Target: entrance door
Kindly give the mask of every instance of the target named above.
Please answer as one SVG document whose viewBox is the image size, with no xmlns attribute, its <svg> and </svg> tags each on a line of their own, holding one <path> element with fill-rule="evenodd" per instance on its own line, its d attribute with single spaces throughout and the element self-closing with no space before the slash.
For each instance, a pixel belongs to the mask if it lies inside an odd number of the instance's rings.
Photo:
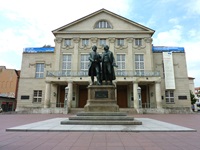
<svg viewBox="0 0 200 150">
<path fill-rule="evenodd" d="M 148 106 L 147 101 L 147 89 L 146 85 L 142 85 L 140 86 L 141 88 L 141 92 L 142 104 L 142 108 L 146 108 Z"/>
<path fill-rule="evenodd" d="M 117 85 L 117 103 L 120 108 L 127 108 L 127 86 L 125 85 Z"/>
<path fill-rule="evenodd" d="M 65 87 L 67 86 L 60 86 L 60 100 L 57 102 L 56 107 L 64 107 L 65 91 Z"/>
<path fill-rule="evenodd" d="M 86 104 L 88 97 L 88 92 L 87 85 L 80 85 L 79 88 L 79 103 L 78 107 L 80 108 L 84 108 L 84 107 Z"/>
</svg>

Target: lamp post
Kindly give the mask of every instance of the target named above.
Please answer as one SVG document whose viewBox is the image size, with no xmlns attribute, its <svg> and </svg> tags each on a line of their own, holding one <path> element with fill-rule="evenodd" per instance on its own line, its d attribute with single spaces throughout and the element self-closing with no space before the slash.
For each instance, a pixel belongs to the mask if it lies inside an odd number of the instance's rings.
<svg viewBox="0 0 200 150">
<path fill-rule="evenodd" d="M 141 88 L 138 86 L 137 90 L 138 94 L 139 107 L 141 107 Z"/>
<path fill-rule="evenodd" d="M 69 87 L 67 87 L 69 86 L 65 87 L 65 94 L 64 107 L 67 108 L 67 103 L 68 97 Z"/>
</svg>

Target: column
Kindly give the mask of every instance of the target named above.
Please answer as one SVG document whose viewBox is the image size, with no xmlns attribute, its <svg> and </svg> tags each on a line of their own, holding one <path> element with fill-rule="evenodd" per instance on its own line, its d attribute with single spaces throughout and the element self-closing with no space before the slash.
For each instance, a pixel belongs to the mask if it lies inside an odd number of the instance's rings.
<svg viewBox="0 0 200 150">
<path fill-rule="evenodd" d="M 51 84 L 51 97 L 50 98 L 51 108 L 56 108 L 57 94 L 58 96 L 57 92 L 57 89 L 58 85 L 56 84 Z"/>
<path fill-rule="evenodd" d="M 50 99 L 51 87 L 51 83 L 46 81 L 45 95 L 44 106 L 44 108 L 49 108 L 50 104 Z"/>
<path fill-rule="evenodd" d="M 68 108 L 71 108 L 72 104 L 73 92 L 73 82 L 72 81 L 68 81 L 68 89 L 69 87 L 68 97 L 67 104 Z"/>
<path fill-rule="evenodd" d="M 136 82 L 133 83 L 133 87 L 134 101 L 134 107 L 135 109 L 139 109 L 139 104 L 138 93 L 137 88 L 138 90 L 138 83 Z"/>
<path fill-rule="evenodd" d="M 155 82 L 155 90 L 156 98 L 157 108 L 160 108 L 158 109 L 162 108 L 162 104 L 161 95 L 161 83 L 159 82 Z"/>
</svg>

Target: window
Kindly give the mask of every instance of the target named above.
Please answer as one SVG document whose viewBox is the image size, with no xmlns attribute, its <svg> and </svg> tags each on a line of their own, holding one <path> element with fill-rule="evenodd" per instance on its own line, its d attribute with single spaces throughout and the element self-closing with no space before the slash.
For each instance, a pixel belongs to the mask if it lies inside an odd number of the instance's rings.
<svg viewBox="0 0 200 150">
<path fill-rule="evenodd" d="M 44 78 L 44 63 L 37 63 L 36 65 L 36 69 L 35 78 Z"/>
<path fill-rule="evenodd" d="M 42 90 L 34 90 L 33 95 L 33 102 L 39 102 L 39 104 L 42 100 Z"/>
<path fill-rule="evenodd" d="M 89 63 L 88 56 L 89 58 L 88 54 L 81 54 L 81 58 L 80 65 L 81 75 L 87 75 L 88 73 L 88 67 Z"/>
<path fill-rule="evenodd" d="M 126 75 L 125 74 L 125 68 L 126 70 L 125 63 L 125 54 L 117 54 L 117 63 L 118 67 L 117 70 L 117 75 L 122 76 Z"/>
<path fill-rule="evenodd" d="M 89 45 L 89 39 L 82 39 L 82 46 L 86 46 Z"/>
<path fill-rule="evenodd" d="M 71 39 L 65 39 L 65 41 L 64 45 L 67 46 L 71 46 Z"/>
<path fill-rule="evenodd" d="M 106 39 L 100 39 L 99 43 L 100 41 L 99 45 L 100 43 L 100 46 L 105 46 L 106 44 Z"/>
<path fill-rule="evenodd" d="M 138 46 L 142 46 L 142 39 L 140 38 L 136 39 L 135 40 L 135 45 Z"/>
<path fill-rule="evenodd" d="M 66 75 L 69 75 L 71 70 L 71 54 L 63 54 L 62 67 L 62 73 Z"/>
<path fill-rule="evenodd" d="M 144 74 L 144 55 L 142 54 L 135 54 L 135 68 L 136 74 L 141 76 L 142 75 Z"/>
<path fill-rule="evenodd" d="M 170 90 L 166 90 L 168 91 L 165 91 L 165 95 L 166 103 L 174 103 L 174 91 Z"/>
<path fill-rule="evenodd" d="M 88 54 L 83 54 L 81 55 L 81 59 L 80 64 L 81 62 L 80 66 L 80 70 L 84 72 L 88 72 L 88 65 L 89 63 L 88 56 L 89 58 Z"/>
<path fill-rule="evenodd" d="M 111 28 L 111 25 L 109 24 L 110 23 L 104 20 L 101 21 L 97 22 L 96 26 L 94 27 L 99 28 Z"/>
<path fill-rule="evenodd" d="M 117 45 L 119 46 L 123 46 L 124 44 L 124 39 L 117 39 Z"/>
</svg>

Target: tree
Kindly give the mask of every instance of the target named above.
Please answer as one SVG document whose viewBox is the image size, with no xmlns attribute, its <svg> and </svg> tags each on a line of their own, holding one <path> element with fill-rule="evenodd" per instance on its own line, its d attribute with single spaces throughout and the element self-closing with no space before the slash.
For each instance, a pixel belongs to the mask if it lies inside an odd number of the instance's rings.
<svg viewBox="0 0 200 150">
<path fill-rule="evenodd" d="M 191 103 L 192 105 L 195 104 L 195 103 L 197 100 L 195 96 L 192 92 L 190 89 L 190 91 Z"/>
</svg>

